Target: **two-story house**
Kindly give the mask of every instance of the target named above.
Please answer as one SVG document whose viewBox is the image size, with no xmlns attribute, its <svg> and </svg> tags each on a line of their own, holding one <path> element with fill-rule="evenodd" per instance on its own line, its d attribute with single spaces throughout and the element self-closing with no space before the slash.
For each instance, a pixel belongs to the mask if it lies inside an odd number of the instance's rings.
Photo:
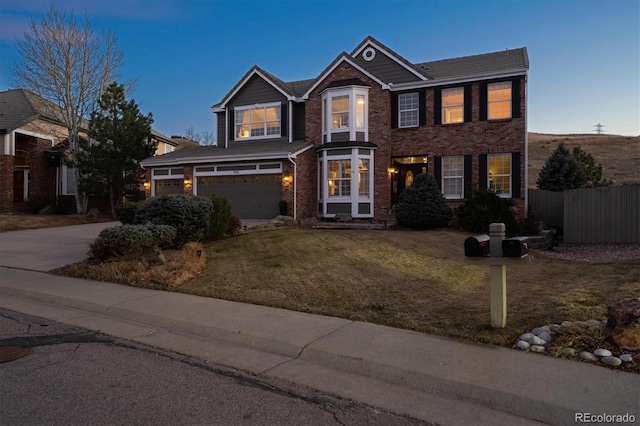
<svg viewBox="0 0 640 426">
<path fill-rule="evenodd" d="M 15 89 L 0 92 L 0 212 L 23 212 L 36 211 L 48 205 L 56 205 L 60 211 L 75 211 L 75 189 L 73 169 L 63 159 L 68 156 L 68 129 L 58 107 L 49 101 L 26 89 Z M 181 142 L 167 137 L 152 129 L 151 137 L 157 144 L 156 155 L 168 153 L 180 148 Z M 83 118 L 79 136 L 86 144 L 89 122 Z M 104 208 L 109 204 L 93 199 L 90 205 Z"/>
<path fill-rule="evenodd" d="M 347 213 L 358 219 L 377 219 L 390 212 L 402 191 L 410 184 L 416 174 L 428 172 L 434 175 L 444 195 L 454 208 L 471 195 L 472 187 L 496 189 L 501 196 L 513 198 L 521 214 L 526 208 L 527 133 L 526 110 L 526 84 L 529 65 L 526 48 L 423 63 L 411 63 L 372 37 L 367 37 L 350 53 L 343 52 L 314 79 L 285 82 L 257 66 L 252 67 L 212 109 L 217 121 L 217 146 L 191 148 L 144 160 L 142 164 L 147 170 L 150 196 L 174 193 L 217 194 L 227 197 L 234 212 L 242 218 L 272 218 L 278 214 L 278 204 L 281 199 L 288 201 L 290 215 L 297 219 L 312 217 L 332 218 L 339 213 Z"/>
</svg>

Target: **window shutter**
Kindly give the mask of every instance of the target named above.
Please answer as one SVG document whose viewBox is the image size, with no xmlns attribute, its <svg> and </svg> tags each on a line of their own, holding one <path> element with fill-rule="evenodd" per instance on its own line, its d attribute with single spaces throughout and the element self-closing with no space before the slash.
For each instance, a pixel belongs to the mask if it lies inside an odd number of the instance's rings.
<svg viewBox="0 0 640 426">
<path fill-rule="evenodd" d="M 434 177 L 436 181 L 438 187 L 442 192 L 442 156 L 438 156 L 434 158 Z"/>
<path fill-rule="evenodd" d="M 391 127 L 394 128 L 398 128 L 398 99 L 399 95 L 397 94 L 392 94 L 391 99 Z"/>
<path fill-rule="evenodd" d="M 282 102 L 281 107 L 281 115 L 280 120 L 281 136 L 284 137 L 288 136 L 288 125 L 289 127 L 288 111 L 287 104 Z"/>
<path fill-rule="evenodd" d="M 467 199 L 472 196 L 472 155 L 464 155 L 464 169 L 463 186 L 463 190 L 464 198 Z"/>
<path fill-rule="evenodd" d="M 520 118 L 520 79 L 514 79 L 512 82 L 512 118 Z"/>
<path fill-rule="evenodd" d="M 434 124 L 437 125 L 442 123 L 442 90 L 440 89 L 434 89 Z"/>
<path fill-rule="evenodd" d="M 480 115 L 479 119 L 485 121 L 483 120 L 487 120 L 488 98 L 487 87 L 487 83 L 480 83 L 480 90 L 479 109 Z"/>
<path fill-rule="evenodd" d="M 235 111 L 232 107 L 228 109 L 229 117 L 227 117 L 229 132 L 228 130 L 229 140 L 231 141 L 235 140 L 235 132 L 236 134 L 235 125 Z"/>
<path fill-rule="evenodd" d="M 479 186 L 478 184 L 479 189 L 488 189 L 488 185 L 487 154 L 480 154 L 479 157 Z"/>
<path fill-rule="evenodd" d="M 511 194 L 512 198 L 521 198 L 521 183 L 520 160 L 520 153 L 515 151 L 512 155 L 511 163 L 512 167 L 511 186 L 512 184 Z"/>
<path fill-rule="evenodd" d="M 473 105 L 472 100 L 472 85 L 465 85 L 464 88 L 464 122 L 472 122 L 472 109 Z"/>
<path fill-rule="evenodd" d="M 426 91 L 422 89 L 419 93 L 419 126 L 426 126 Z"/>
</svg>

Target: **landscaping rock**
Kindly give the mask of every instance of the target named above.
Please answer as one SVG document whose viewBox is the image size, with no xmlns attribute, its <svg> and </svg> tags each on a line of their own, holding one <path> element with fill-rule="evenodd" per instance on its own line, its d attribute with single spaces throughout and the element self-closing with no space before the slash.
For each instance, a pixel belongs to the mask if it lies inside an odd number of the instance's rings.
<svg viewBox="0 0 640 426">
<path fill-rule="evenodd" d="M 550 333 L 546 331 L 543 331 L 537 336 L 544 341 L 544 342 L 549 343 L 552 341 L 552 337 Z"/>
<path fill-rule="evenodd" d="M 603 349 L 597 349 L 592 353 L 595 355 L 599 357 L 608 357 L 612 356 L 612 354 L 609 350 Z"/>
<path fill-rule="evenodd" d="M 303 228 L 311 228 L 317 226 L 319 222 L 317 218 L 315 217 L 310 217 L 301 221 L 301 222 L 300 226 Z"/>
<path fill-rule="evenodd" d="M 545 352 L 545 350 L 544 346 L 540 345 L 531 345 L 530 349 L 532 352 L 541 353 Z"/>
<path fill-rule="evenodd" d="M 621 300 L 609 306 L 607 314 L 607 324 L 604 331 L 607 340 L 612 343 L 620 347 L 638 348 L 640 351 L 640 297 L 638 298 L 630 298 Z"/>
<path fill-rule="evenodd" d="M 532 336 L 528 339 L 526 340 L 529 344 L 534 345 L 545 345 L 546 343 L 544 340 L 539 337 L 534 335 L 535 336 Z"/>
<path fill-rule="evenodd" d="M 599 358 L 593 354 L 594 353 L 584 351 L 580 353 L 580 357 L 585 360 L 591 361 L 595 362 L 599 360 Z"/>
<path fill-rule="evenodd" d="M 611 356 L 606 356 L 602 358 L 601 357 L 601 362 L 602 362 L 608 365 L 616 367 L 620 365 L 622 362 L 619 358 Z"/>
<path fill-rule="evenodd" d="M 352 215 L 347 213 L 337 213 L 335 216 L 336 223 L 337 222 L 352 222 L 353 220 Z"/>
<path fill-rule="evenodd" d="M 577 352 L 575 349 L 571 348 L 565 348 L 564 351 L 564 353 L 570 356 L 576 356 Z"/>
<path fill-rule="evenodd" d="M 98 219 L 101 215 L 101 213 L 99 209 L 97 208 L 93 208 L 88 211 L 87 216 L 88 217 L 92 219 Z"/>
<path fill-rule="evenodd" d="M 525 350 L 529 349 L 530 345 L 530 344 L 523 340 L 519 340 L 516 345 L 519 349 L 524 350 Z"/>
<path fill-rule="evenodd" d="M 520 335 L 519 339 L 525 341 L 527 341 L 535 336 L 533 333 L 525 333 L 521 335 Z"/>
<path fill-rule="evenodd" d="M 288 226 L 292 225 L 294 221 L 293 217 L 288 216 L 278 215 L 278 216 L 270 221 L 270 223 L 277 227 Z"/>
<path fill-rule="evenodd" d="M 49 206 L 46 206 L 39 211 L 38 210 L 38 215 L 52 215 L 53 213 L 53 208 L 51 205 L 47 205 Z"/>
<path fill-rule="evenodd" d="M 625 362 L 629 362 L 633 361 L 633 356 L 630 354 L 623 354 L 618 357 L 621 361 Z"/>
</svg>

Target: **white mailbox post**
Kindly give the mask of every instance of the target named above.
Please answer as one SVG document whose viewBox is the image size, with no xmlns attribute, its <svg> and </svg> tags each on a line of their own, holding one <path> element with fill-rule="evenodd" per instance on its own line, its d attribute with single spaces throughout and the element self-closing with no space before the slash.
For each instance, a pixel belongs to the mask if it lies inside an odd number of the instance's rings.
<svg viewBox="0 0 640 426">
<path fill-rule="evenodd" d="M 470 264 L 490 265 L 490 302 L 491 324 L 496 327 L 504 328 L 506 326 L 507 312 L 506 285 L 506 264 L 521 264 L 525 260 L 531 260 L 526 253 L 520 257 L 503 257 L 503 242 L 506 228 L 504 223 L 492 223 L 489 228 L 490 244 L 490 252 L 489 256 L 483 257 L 465 257 L 465 263 Z"/>
</svg>

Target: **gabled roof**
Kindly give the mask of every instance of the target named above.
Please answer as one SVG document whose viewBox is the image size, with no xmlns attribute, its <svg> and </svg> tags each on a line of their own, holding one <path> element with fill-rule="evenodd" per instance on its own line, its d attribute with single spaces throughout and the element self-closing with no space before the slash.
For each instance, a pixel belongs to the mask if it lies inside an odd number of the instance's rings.
<svg viewBox="0 0 640 426">
<path fill-rule="evenodd" d="M 7 133 L 19 128 L 37 119 L 40 119 L 58 124 L 62 126 L 66 126 L 57 106 L 32 92 L 25 89 L 14 89 L 9 91 L 0 92 L 0 132 Z"/>
<path fill-rule="evenodd" d="M 398 90 L 409 87 L 423 87 L 468 80 L 526 74 L 529 67 L 528 57 L 526 48 L 513 49 L 505 51 L 413 64 L 371 36 L 367 36 L 350 54 L 342 52 L 314 79 L 285 82 L 255 65 L 245 75 L 218 104 L 213 105 L 214 112 L 221 111 L 227 104 L 253 76 L 258 75 L 284 95 L 287 99 L 299 102 L 307 99 L 311 92 L 342 63 L 346 62 L 387 89 Z M 392 81 L 381 72 L 361 57 L 368 48 L 374 49 L 387 57 L 393 63 L 397 64 L 396 70 L 405 77 L 404 82 Z"/>
</svg>

